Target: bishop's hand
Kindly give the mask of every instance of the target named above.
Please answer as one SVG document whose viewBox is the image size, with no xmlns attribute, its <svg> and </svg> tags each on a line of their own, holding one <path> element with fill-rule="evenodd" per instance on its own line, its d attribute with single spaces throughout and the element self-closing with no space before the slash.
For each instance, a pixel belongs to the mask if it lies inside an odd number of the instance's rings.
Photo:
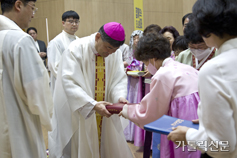
<svg viewBox="0 0 237 158">
<path fill-rule="evenodd" d="M 109 105 L 113 104 L 105 101 L 99 101 L 101 102 L 97 102 L 97 103 L 94 107 L 93 109 L 102 116 L 108 117 L 107 118 L 111 116 L 113 114 L 109 113 L 109 112 L 106 108 L 106 107 L 104 106 Z"/>
<path fill-rule="evenodd" d="M 119 98 L 118 102 L 120 103 L 124 103 L 125 104 L 129 103 L 129 101 L 122 97 L 120 98 Z"/>
</svg>

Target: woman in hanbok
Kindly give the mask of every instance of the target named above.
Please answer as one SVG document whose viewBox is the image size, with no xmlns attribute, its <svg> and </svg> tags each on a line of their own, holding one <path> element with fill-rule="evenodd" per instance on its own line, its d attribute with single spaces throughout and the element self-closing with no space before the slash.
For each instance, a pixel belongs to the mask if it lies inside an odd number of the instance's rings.
<svg viewBox="0 0 237 158">
<path fill-rule="evenodd" d="M 131 103 L 139 103 L 144 95 L 145 94 L 143 86 L 143 82 L 141 82 L 145 80 L 141 77 L 133 76 L 129 76 L 128 74 L 128 81 L 127 90 L 128 92 L 127 96 L 127 100 Z M 137 126 L 133 123 L 130 121 L 129 120 L 129 125 L 125 128 L 124 132 L 126 140 L 129 141 L 134 141 L 134 145 L 139 147 L 143 147 L 144 141 L 144 130 Z M 129 49 L 132 54 L 133 58 L 131 63 L 128 67 L 127 65 L 127 69 L 135 71 L 135 70 L 140 71 L 144 71 L 144 64 L 140 61 L 136 60 L 136 59 L 134 56 L 134 50 L 135 50 L 140 37 L 142 37 L 143 31 L 138 30 L 134 30 L 130 38 Z"/>
<path fill-rule="evenodd" d="M 143 128 L 144 125 L 154 121 L 158 119 L 163 115 L 167 115 L 178 118 L 188 120 L 194 120 L 198 118 L 197 113 L 197 107 L 199 102 L 198 87 L 198 71 L 191 67 L 177 62 L 170 58 L 170 44 L 168 40 L 164 37 L 160 35 L 150 34 L 149 35 L 142 37 L 137 44 L 137 48 L 135 52 L 135 58 L 143 62 L 147 67 L 149 72 L 153 75 L 150 87 L 150 92 L 141 100 L 140 104 L 132 105 L 125 105 L 120 115 L 130 120 L 140 127 Z M 187 147 L 181 148 L 176 149 L 176 145 L 172 142 L 168 140 L 166 135 L 161 135 L 161 139 L 160 150 L 161 158 L 199 158 L 201 153 L 198 151 L 191 151 Z"/>
<path fill-rule="evenodd" d="M 177 29 L 172 26 L 167 26 L 163 28 L 160 32 L 164 37 L 168 39 L 170 43 L 171 52 L 170 56 L 171 55 L 170 57 L 175 60 L 175 55 L 173 49 L 172 51 L 172 46 L 175 39 L 179 36 L 179 31 L 178 33 Z"/>
</svg>

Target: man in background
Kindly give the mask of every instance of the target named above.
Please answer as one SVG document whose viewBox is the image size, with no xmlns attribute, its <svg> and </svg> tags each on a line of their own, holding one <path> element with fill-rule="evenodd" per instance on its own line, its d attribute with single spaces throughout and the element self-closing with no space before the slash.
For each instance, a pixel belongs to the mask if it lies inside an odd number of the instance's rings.
<svg viewBox="0 0 237 158">
<path fill-rule="evenodd" d="M 27 29 L 27 33 L 32 36 L 32 37 L 34 40 L 38 53 L 42 59 L 43 61 L 45 66 L 46 66 L 47 50 L 45 43 L 46 42 L 37 39 L 37 29 L 33 27 L 31 27 Z"/>
<path fill-rule="evenodd" d="M 48 46 L 47 52 L 48 54 L 48 68 L 50 71 L 51 85 L 50 83 L 52 93 L 53 95 L 56 80 L 57 78 L 57 73 L 62 54 L 63 54 L 64 50 L 68 47 L 70 43 L 78 38 L 75 34 L 78 29 L 79 22 L 80 18 L 78 14 L 74 11 L 70 10 L 63 13 L 62 18 L 63 31 L 53 39 L 50 42 Z"/>
<path fill-rule="evenodd" d="M 52 98 L 49 86 L 49 80 L 48 73 L 40 57 L 39 56 L 32 37 L 22 30 L 28 27 L 29 23 L 37 10 L 35 6 L 35 0 L 0 0 L 3 15 L 0 15 L 0 158 L 13 158 L 17 157 L 22 158 L 41 158 L 46 157 L 46 151 L 41 126 L 42 125 L 48 130 L 52 130 L 51 119 L 53 108 Z"/>
</svg>

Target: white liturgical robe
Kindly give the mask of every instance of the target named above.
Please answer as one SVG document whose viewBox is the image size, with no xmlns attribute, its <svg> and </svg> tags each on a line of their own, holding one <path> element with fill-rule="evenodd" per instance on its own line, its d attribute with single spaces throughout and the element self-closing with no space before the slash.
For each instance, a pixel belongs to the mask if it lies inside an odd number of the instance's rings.
<svg viewBox="0 0 237 158">
<path fill-rule="evenodd" d="M 117 115 L 113 115 L 109 118 L 103 117 L 102 125 L 101 144 L 101 149 L 99 153 L 98 135 L 95 111 L 93 109 L 96 102 L 94 99 L 95 91 L 95 55 L 97 52 L 95 49 L 95 34 L 73 41 L 63 55 L 59 67 L 55 90 L 54 97 L 55 105 L 54 103 L 53 126 L 53 131 L 49 133 L 49 143 L 50 157 L 57 158 L 64 157 L 66 150 L 70 150 L 72 158 L 99 158 L 101 152 L 101 158 L 132 158 L 132 155 L 125 139 L 120 119 Z M 105 58 L 105 71 L 106 75 L 105 92 L 105 100 L 114 103 L 118 102 L 120 97 L 126 97 L 127 91 L 126 84 L 127 86 L 127 78 L 123 68 L 122 55 L 121 51 L 117 50 L 116 52 Z M 72 148 L 66 149 L 65 148 L 69 142 Z"/>
<path fill-rule="evenodd" d="M 52 130 L 51 122 L 51 118 L 53 110 L 53 106 L 52 97 L 49 86 L 49 80 L 48 73 L 38 53 L 32 37 L 24 32 L 15 22 L 0 14 L 0 158 L 13 158 L 17 157 L 22 158 L 46 158 L 46 151 L 41 126 L 42 125 L 48 130 Z"/>
<path fill-rule="evenodd" d="M 63 31 L 52 40 L 50 42 L 47 48 L 48 63 L 48 67 L 50 71 L 50 75 L 51 85 L 50 83 L 52 94 L 53 94 L 55 86 L 56 79 L 57 77 L 57 73 L 59 65 L 60 60 L 63 53 L 68 47 L 70 43 L 78 38 L 77 36 L 68 34 L 68 33 L 63 30 Z"/>
</svg>

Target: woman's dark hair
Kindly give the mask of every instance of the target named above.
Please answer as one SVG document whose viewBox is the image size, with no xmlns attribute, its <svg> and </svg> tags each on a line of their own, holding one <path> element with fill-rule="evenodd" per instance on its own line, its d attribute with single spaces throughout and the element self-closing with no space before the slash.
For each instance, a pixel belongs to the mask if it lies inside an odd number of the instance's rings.
<svg viewBox="0 0 237 158">
<path fill-rule="evenodd" d="M 188 49 L 188 44 L 184 36 L 181 36 L 177 37 L 174 41 L 172 46 L 172 50 L 176 51 L 177 50 L 184 50 Z"/>
<path fill-rule="evenodd" d="M 233 36 L 237 36 L 237 8 L 237 1 L 235 0 L 198 0 L 194 5 L 192 10 L 193 10 L 194 21 L 198 31 L 202 36 L 207 37 L 208 37 L 210 33 L 212 33 L 221 38 L 222 38 L 224 34 L 227 34 Z"/>
<path fill-rule="evenodd" d="M 179 36 L 179 32 L 172 26 L 167 26 L 163 28 L 160 32 L 162 34 L 166 33 L 164 32 L 169 32 L 173 34 L 174 39 L 175 39 Z"/>
<path fill-rule="evenodd" d="M 2 15 L 3 14 L 6 12 L 9 12 L 13 7 L 14 5 L 17 0 L 0 0 L 1 4 Z M 24 4 L 26 6 L 28 2 L 32 1 L 35 2 L 37 1 L 35 0 L 21 0 Z"/>
<path fill-rule="evenodd" d="M 104 25 L 102 26 L 101 27 L 98 32 L 101 34 L 101 37 L 103 41 L 107 42 L 114 47 L 119 47 L 124 44 L 125 40 L 125 39 L 122 41 L 118 41 L 113 39 L 106 34 L 104 30 Z"/>
<path fill-rule="evenodd" d="M 148 34 L 149 33 L 155 33 L 159 34 L 159 33 L 161 29 L 162 28 L 158 25 L 156 24 L 152 24 L 148 26 L 147 26 L 144 31 L 143 34 L 144 36 Z"/>
<path fill-rule="evenodd" d="M 187 13 L 189 14 L 184 15 L 182 19 L 182 24 L 184 27 L 184 22 L 186 18 L 191 18 L 189 17 L 193 14 L 191 13 Z"/>
<path fill-rule="evenodd" d="M 184 31 L 184 36 L 186 40 L 187 44 L 188 43 L 196 44 L 204 42 L 203 38 L 202 37 L 198 32 L 196 26 L 194 25 L 194 21 L 192 20 L 191 19 L 185 28 Z"/>
<path fill-rule="evenodd" d="M 74 19 L 78 19 L 79 21 L 80 18 L 78 14 L 74 11 L 70 10 L 71 11 L 67 11 L 63 13 L 62 17 L 62 21 L 67 21 L 65 20 L 72 17 Z"/>
<path fill-rule="evenodd" d="M 138 43 L 134 53 L 136 59 L 140 61 L 142 61 L 140 60 L 146 61 L 153 58 L 158 59 L 164 59 L 171 56 L 170 55 L 171 50 L 170 47 L 170 42 L 166 38 L 159 34 L 151 33 L 145 36 L 141 37 Z"/>
<path fill-rule="evenodd" d="M 30 27 L 27 29 L 27 33 L 29 33 L 30 30 L 34 30 L 36 33 L 37 35 L 37 29 L 34 27 Z"/>
</svg>

